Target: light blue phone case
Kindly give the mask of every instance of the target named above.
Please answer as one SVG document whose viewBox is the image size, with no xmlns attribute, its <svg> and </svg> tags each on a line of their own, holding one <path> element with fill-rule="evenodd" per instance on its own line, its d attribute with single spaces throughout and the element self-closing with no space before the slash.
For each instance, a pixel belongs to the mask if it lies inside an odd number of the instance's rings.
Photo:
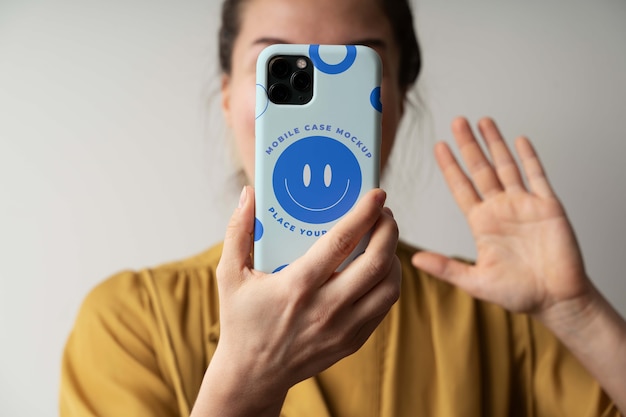
<svg viewBox="0 0 626 417">
<path fill-rule="evenodd" d="M 309 247 L 344 215 L 351 210 L 362 195 L 379 184 L 379 162 L 382 106 L 380 98 L 381 63 L 376 51 L 364 46 L 296 45 L 272 45 L 262 51 L 257 62 L 255 185 L 256 191 L 256 217 L 254 237 L 254 268 L 269 273 L 279 271 L 305 253 Z M 278 55 L 308 56 L 314 67 L 312 100 L 304 105 L 275 104 L 268 99 L 267 73 L 269 60 Z M 364 251 L 367 243 L 364 239 L 340 269 Z"/>
</svg>

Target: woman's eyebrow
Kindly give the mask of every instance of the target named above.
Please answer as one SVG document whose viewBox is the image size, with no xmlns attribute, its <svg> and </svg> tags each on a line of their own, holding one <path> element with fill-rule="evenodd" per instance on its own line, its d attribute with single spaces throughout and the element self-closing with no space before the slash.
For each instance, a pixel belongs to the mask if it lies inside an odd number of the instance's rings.
<svg viewBox="0 0 626 417">
<path fill-rule="evenodd" d="M 386 48 L 386 43 L 383 39 L 377 38 L 367 38 L 363 39 L 360 39 L 346 43 L 352 45 L 363 45 L 372 47 L 376 47 L 384 49 Z M 262 37 L 253 41 L 252 45 L 262 45 L 285 44 L 290 44 L 292 43 L 280 38 Z"/>
<path fill-rule="evenodd" d="M 257 39 L 251 44 L 254 45 L 264 45 L 283 44 L 287 44 L 291 43 L 279 38 L 262 37 Z"/>
<path fill-rule="evenodd" d="M 363 45 L 371 47 L 377 47 L 383 49 L 387 48 L 386 47 L 386 43 L 383 39 L 377 38 L 366 38 L 364 39 L 356 40 L 350 43 L 350 44 L 357 45 Z"/>
</svg>

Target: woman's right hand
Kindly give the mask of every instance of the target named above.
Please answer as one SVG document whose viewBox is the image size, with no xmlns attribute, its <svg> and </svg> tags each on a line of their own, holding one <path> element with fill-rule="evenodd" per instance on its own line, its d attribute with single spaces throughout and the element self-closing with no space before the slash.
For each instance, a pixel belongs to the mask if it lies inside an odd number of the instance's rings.
<svg viewBox="0 0 626 417">
<path fill-rule="evenodd" d="M 254 222 L 254 191 L 251 186 L 243 189 L 240 204 L 232 217 L 226 233 L 222 258 L 217 269 L 217 277 L 220 296 L 220 340 L 201 389 L 198 401 L 205 395 L 210 407 L 205 415 L 278 415 L 288 389 L 298 382 L 315 375 L 361 347 L 399 297 L 401 274 L 399 261 L 395 254 L 398 238 L 397 225 L 390 210 L 383 207 L 386 195 L 380 188 L 367 193 L 352 211 L 316 242 L 305 255 L 275 274 L 265 274 L 252 269 L 251 253 Z M 369 230 L 372 236 L 365 252 L 340 272 L 334 272 Z M 227 402 L 229 397 L 237 403 L 237 408 Z M 218 408 L 221 402 L 226 408 Z"/>
</svg>

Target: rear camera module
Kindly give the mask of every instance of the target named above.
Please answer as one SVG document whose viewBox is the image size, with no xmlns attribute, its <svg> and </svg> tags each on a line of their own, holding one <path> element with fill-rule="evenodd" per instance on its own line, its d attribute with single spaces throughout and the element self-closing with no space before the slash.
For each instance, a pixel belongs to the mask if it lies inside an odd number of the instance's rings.
<svg viewBox="0 0 626 417">
<path fill-rule="evenodd" d="M 267 78 L 266 82 L 268 98 L 272 103 L 283 105 L 303 105 L 308 103 L 313 99 L 314 81 L 314 66 L 309 57 L 301 55 L 290 55 L 286 54 L 273 56 L 267 64 L 266 70 Z"/>
</svg>

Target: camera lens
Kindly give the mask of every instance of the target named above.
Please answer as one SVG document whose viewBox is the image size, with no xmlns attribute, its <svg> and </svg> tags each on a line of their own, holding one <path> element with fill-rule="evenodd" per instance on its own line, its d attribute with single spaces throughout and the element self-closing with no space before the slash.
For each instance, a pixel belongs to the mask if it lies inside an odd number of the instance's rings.
<svg viewBox="0 0 626 417">
<path fill-rule="evenodd" d="M 294 88 L 299 91 L 305 91 L 309 89 L 311 85 L 311 77 L 307 72 L 303 71 L 298 71 L 293 74 L 291 78 L 291 83 Z"/>
<path fill-rule="evenodd" d="M 278 83 L 271 85 L 268 92 L 270 100 L 275 103 L 284 103 L 289 100 L 290 96 L 290 91 L 287 86 L 283 84 Z"/>
<path fill-rule="evenodd" d="M 273 76 L 277 78 L 283 78 L 287 76 L 291 70 L 291 67 L 288 61 L 282 58 L 276 58 L 271 61 L 270 66 L 270 71 Z"/>
</svg>

